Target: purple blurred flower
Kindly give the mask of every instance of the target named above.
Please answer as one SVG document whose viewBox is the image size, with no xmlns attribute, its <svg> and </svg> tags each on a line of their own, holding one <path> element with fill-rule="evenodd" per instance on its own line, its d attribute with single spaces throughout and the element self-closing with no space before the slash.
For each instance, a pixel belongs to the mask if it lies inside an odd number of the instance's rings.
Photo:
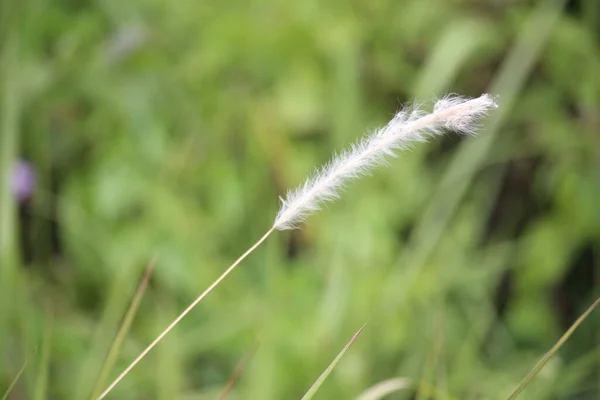
<svg viewBox="0 0 600 400">
<path fill-rule="evenodd" d="M 13 194 L 18 200 L 18 201 L 23 203 L 29 199 L 33 193 L 35 187 L 36 179 L 35 173 L 33 167 L 28 163 L 20 160 L 14 167 L 12 178 L 12 188 Z"/>
</svg>

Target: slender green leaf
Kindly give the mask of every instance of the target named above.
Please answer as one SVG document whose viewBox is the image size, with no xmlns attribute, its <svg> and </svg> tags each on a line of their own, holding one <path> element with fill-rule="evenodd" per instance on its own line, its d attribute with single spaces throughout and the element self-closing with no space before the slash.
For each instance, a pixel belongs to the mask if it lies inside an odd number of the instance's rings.
<svg viewBox="0 0 600 400">
<path fill-rule="evenodd" d="M 519 395 L 548 362 L 556 353 L 561 347 L 570 337 L 573 333 L 589 315 L 600 302 L 600 296 L 575 322 L 561 337 L 555 344 L 541 359 L 508 397 L 507 400 L 515 400 Z"/>
<path fill-rule="evenodd" d="M 16 385 L 20 377 L 23 373 L 32 357 L 35 353 L 37 349 L 34 349 L 29 355 L 24 362 L 22 366 L 11 383 L 2 397 L 1 400 L 7 400 L 9 395 L 12 391 Z"/>
<path fill-rule="evenodd" d="M 112 344 L 110 348 L 105 361 L 93 389 L 92 399 L 97 398 L 109 375 L 115 363 L 117 357 L 123 344 L 124 340 L 128 333 L 132 323 L 148 285 L 156 260 L 156 256 L 154 256 L 149 263 L 142 279 L 138 287 Z"/>
<path fill-rule="evenodd" d="M 302 398 L 302 400 L 307 400 L 312 399 L 321 386 L 333 370 L 342 357 L 348 349 L 353 343 L 362 331 L 366 324 L 357 331 L 337 356 L 327 368 L 319 377 Z"/>
<path fill-rule="evenodd" d="M 224 388 L 220 394 L 217 400 L 225 400 L 233 388 L 235 384 L 239 379 L 249 361 L 250 361 L 258 348 L 258 343 L 253 348 L 248 351 L 246 355 L 240 360 L 232 374 L 230 376 Z"/>
</svg>

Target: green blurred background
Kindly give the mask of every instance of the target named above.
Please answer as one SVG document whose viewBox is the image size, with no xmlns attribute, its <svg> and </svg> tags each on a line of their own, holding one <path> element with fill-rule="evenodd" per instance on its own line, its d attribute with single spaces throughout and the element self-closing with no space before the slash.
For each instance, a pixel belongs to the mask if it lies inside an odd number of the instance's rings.
<svg viewBox="0 0 600 400">
<path fill-rule="evenodd" d="M 414 385 L 390 395 L 386 399 L 504 399 L 533 365 L 600 293 L 600 4 L 598 0 L 547 1 L 491 0 L 268 0 L 177 1 L 157 0 L 3 0 L 0 18 L 1 51 L 0 72 L 0 395 L 36 348 L 10 399 L 86 399 L 110 381 L 96 378 L 150 258 L 157 260 L 151 281 L 109 377 L 113 378 L 190 302 L 272 225 L 281 195 L 362 134 L 386 122 L 405 101 L 427 101 L 451 92 L 475 97 L 486 91 L 497 96 L 501 107 L 485 120 L 477 137 L 448 136 L 414 148 L 372 175 L 352 184 L 340 200 L 310 218 L 300 230 L 275 233 L 177 327 L 110 394 L 113 399 L 213 399 L 221 391 L 241 359 L 251 356 L 229 399 L 299 399 L 360 326 L 368 325 L 318 393 L 318 399 L 351 399 L 380 382 L 398 377 L 411 379 Z M 600 312 L 595 312 L 527 389 L 527 399 L 600 399 Z M 15 164 L 26 161 L 36 177 L 34 195 L 21 202 L 13 191 Z"/>
</svg>

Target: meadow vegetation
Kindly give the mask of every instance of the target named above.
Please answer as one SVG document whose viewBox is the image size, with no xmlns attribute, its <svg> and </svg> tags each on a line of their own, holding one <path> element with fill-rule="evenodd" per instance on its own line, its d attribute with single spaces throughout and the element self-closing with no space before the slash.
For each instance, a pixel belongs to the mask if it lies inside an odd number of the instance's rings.
<svg viewBox="0 0 600 400">
<path fill-rule="evenodd" d="M 600 293 L 600 3 L 596 0 L 489 1 L 485 0 L 218 1 L 112 0 L 1 0 L 0 19 L 0 397 L 29 359 L 9 399 L 89 399 L 103 389 L 191 302 L 271 226 L 286 190 L 297 187 L 335 152 L 388 121 L 404 103 L 425 102 L 453 93 L 474 97 L 490 92 L 501 106 L 482 122 L 476 136 L 447 135 L 413 147 L 367 178 L 348 184 L 343 197 L 309 218 L 298 230 L 275 232 L 148 354 L 106 398 L 123 399 L 217 399 L 242 359 L 244 364 L 228 399 L 300 399 L 360 327 L 367 324 L 316 394 L 315 399 L 370 399 L 363 393 L 383 382 L 396 389 L 389 399 L 505 399 L 537 362 Z M 530 383 L 523 398 L 584 400 L 600 398 L 600 313 L 596 309 Z M 25 160 L 35 171 L 35 190 L 28 200 L 15 195 L 12 185 L 14 166 Z M 136 311 L 117 334 L 150 262 L 154 265 Z"/>
</svg>

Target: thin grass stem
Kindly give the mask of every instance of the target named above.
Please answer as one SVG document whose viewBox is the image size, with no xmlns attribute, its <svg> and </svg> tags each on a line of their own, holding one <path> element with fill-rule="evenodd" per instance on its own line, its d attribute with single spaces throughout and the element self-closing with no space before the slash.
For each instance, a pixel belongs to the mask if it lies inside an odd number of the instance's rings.
<svg viewBox="0 0 600 400">
<path fill-rule="evenodd" d="M 108 394 L 147 354 L 201 301 L 222 281 L 249 255 L 266 240 L 275 229 L 274 227 L 271 227 L 260 239 L 243 254 L 221 275 L 199 296 L 148 346 L 140 354 L 107 388 L 97 399 L 98 400 L 105 398 Z"/>
</svg>

